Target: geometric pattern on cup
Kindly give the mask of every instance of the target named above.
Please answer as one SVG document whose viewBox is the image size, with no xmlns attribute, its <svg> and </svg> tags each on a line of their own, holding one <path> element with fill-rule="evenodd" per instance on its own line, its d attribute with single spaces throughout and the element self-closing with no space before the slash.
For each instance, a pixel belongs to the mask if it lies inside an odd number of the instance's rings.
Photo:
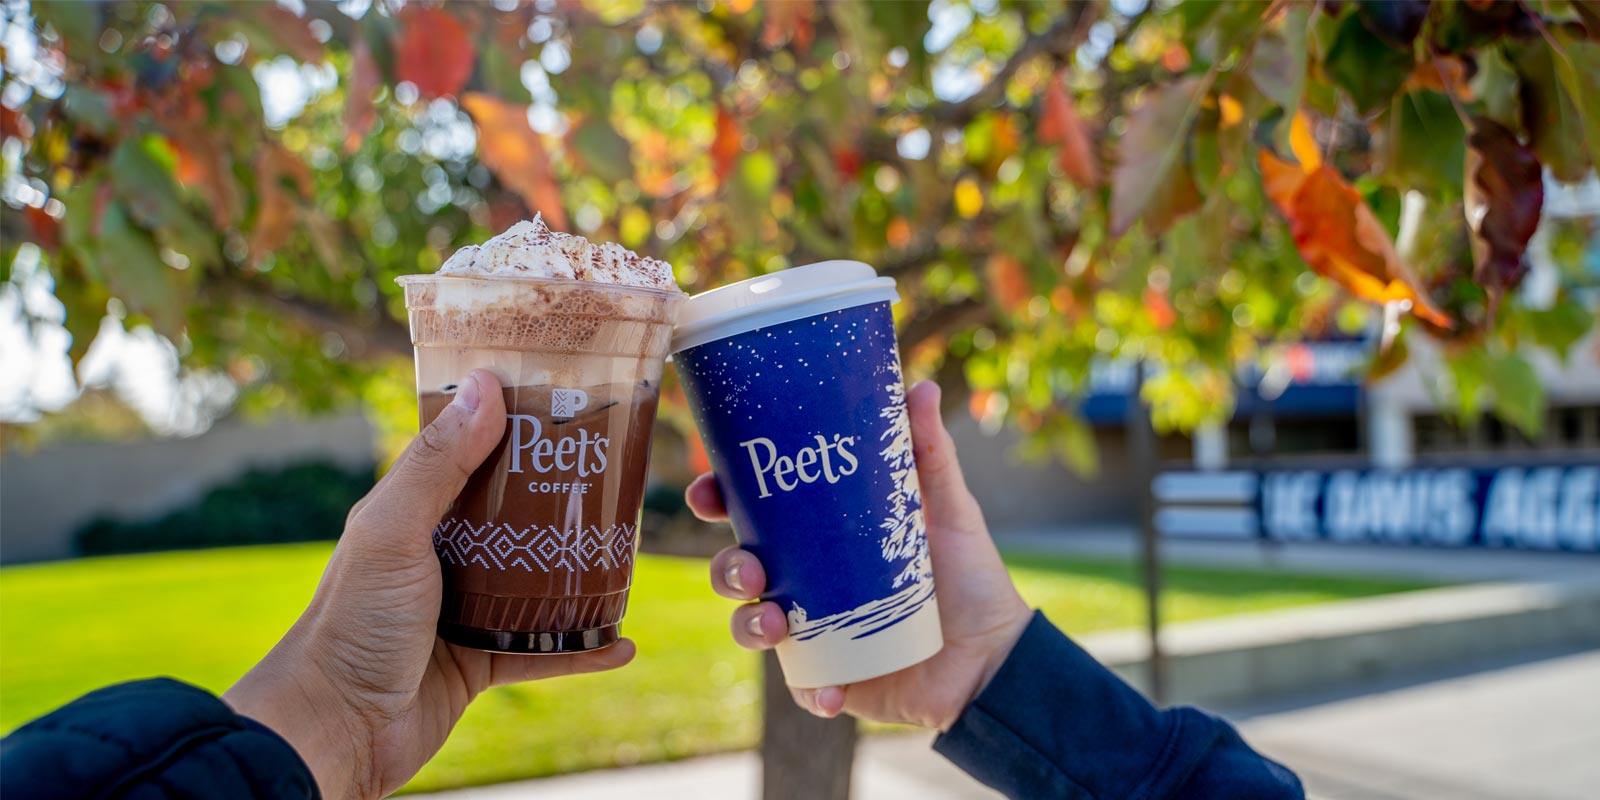
<svg viewBox="0 0 1600 800">
<path fill-rule="evenodd" d="M 633 562 L 634 525 L 611 525 L 602 531 L 596 526 L 561 529 L 551 526 L 530 526 L 519 531 L 508 524 L 490 522 L 477 527 L 465 520 L 446 518 L 436 528 L 432 537 L 435 550 L 441 560 L 457 566 L 477 565 L 484 568 L 502 571 L 519 567 L 530 572 L 537 570 L 548 573 L 554 570 L 583 573 L 593 569 L 615 569 Z"/>
</svg>

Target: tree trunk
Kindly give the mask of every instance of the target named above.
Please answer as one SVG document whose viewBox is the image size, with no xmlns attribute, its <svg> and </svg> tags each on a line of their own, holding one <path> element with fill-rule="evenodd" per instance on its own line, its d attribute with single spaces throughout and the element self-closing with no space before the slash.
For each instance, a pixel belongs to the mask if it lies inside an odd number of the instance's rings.
<svg viewBox="0 0 1600 800">
<path fill-rule="evenodd" d="M 844 715 L 830 720 L 816 717 L 796 706 L 785 683 L 775 654 L 768 650 L 764 655 L 764 711 L 762 753 L 763 800 L 848 800 L 857 734 L 855 718 Z"/>
</svg>

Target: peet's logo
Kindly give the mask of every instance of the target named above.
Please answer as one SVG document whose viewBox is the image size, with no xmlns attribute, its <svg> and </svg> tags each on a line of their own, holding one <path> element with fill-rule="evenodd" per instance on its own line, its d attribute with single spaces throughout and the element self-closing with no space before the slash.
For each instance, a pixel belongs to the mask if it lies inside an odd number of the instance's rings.
<svg viewBox="0 0 1600 800">
<path fill-rule="evenodd" d="M 591 436 L 587 430 L 579 428 L 576 436 L 567 436 L 556 439 L 543 437 L 542 423 L 535 415 L 509 414 L 507 418 L 510 429 L 511 446 L 510 473 L 521 474 L 525 463 L 536 473 L 544 474 L 553 470 L 568 471 L 575 470 L 580 478 L 603 473 L 607 466 L 608 437 Z"/>
<path fill-rule="evenodd" d="M 749 454 L 751 467 L 757 479 L 761 498 L 769 497 L 772 493 L 768 485 L 769 475 L 781 492 L 792 491 L 802 483 L 813 483 L 820 479 L 832 484 L 837 483 L 841 477 L 853 474 L 858 469 L 858 461 L 848 448 L 856 444 L 856 438 L 835 434 L 832 441 L 819 434 L 814 436 L 818 447 L 803 447 L 792 457 L 778 455 L 778 448 L 770 438 L 760 437 L 739 443 Z"/>
<path fill-rule="evenodd" d="M 559 418 L 571 418 L 588 405 L 588 396 L 586 392 L 576 389 L 553 388 L 551 394 L 552 417 Z"/>
</svg>

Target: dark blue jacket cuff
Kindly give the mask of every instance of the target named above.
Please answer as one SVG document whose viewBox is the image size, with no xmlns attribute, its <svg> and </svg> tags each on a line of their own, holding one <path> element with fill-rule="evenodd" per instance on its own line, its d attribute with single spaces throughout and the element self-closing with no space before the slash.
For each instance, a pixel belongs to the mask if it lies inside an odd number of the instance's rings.
<svg viewBox="0 0 1600 800">
<path fill-rule="evenodd" d="M 1042 614 L 1037 612 L 998 673 L 933 748 L 977 779 L 1011 797 L 1043 798 L 1304 797 L 1293 773 L 1252 751 L 1226 722 L 1190 707 L 1161 711 L 1054 627 Z"/>
<path fill-rule="evenodd" d="M 260 723 L 237 714 L 221 700 L 202 689 L 170 679 L 154 679 L 117 685 L 92 692 L 17 730 L 0 742 L 0 796 L 36 798 L 159 796 L 254 798 L 317 798 L 321 797 L 308 767 L 286 740 Z"/>
</svg>

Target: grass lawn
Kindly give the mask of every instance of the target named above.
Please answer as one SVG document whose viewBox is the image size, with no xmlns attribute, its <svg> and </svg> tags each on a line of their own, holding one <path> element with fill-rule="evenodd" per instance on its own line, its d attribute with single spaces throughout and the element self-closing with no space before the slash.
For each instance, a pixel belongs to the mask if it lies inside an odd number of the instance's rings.
<svg viewBox="0 0 1600 800">
<path fill-rule="evenodd" d="M 332 546 L 303 544 L 99 558 L 0 570 L 0 729 L 7 731 L 92 688 L 137 677 L 171 675 L 221 692 L 269 648 L 307 602 Z M 437 789 L 674 758 L 751 746 L 757 739 L 759 707 L 758 660 L 733 646 L 725 630 L 730 603 L 710 593 L 704 560 L 642 556 L 624 631 L 638 642 L 639 656 L 632 665 L 616 673 L 569 678 L 494 690 L 472 706 L 446 746 L 410 785 L 413 790 Z M 1406 590 L 1418 583 L 1177 568 L 1165 572 L 1164 619 L 1180 621 Z M 1141 624 L 1141 594 L 1132 565 L 1030 556 L 1008 559 L 1025 596 L 1068 632 L 1081 633 Z"/>
</svg>

